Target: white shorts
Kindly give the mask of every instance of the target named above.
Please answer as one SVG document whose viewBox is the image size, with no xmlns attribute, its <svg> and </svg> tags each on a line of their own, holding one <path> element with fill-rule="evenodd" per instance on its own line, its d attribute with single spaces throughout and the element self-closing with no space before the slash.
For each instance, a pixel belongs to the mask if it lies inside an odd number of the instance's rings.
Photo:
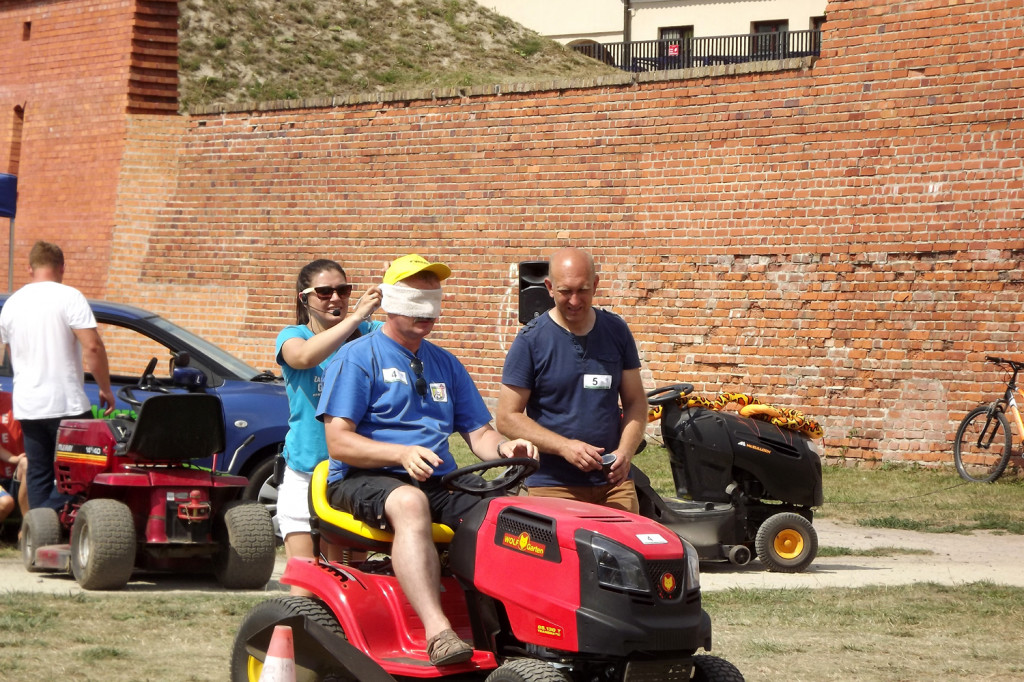
<svg viewBox="0 0 1024 682">
<path fill-rule="evenodd" d="M 285 538 L 292 533 L 310 533 L 310 520 L 308 493 L 312 474 L 296 471 L 286 466 L 281 484 L 278 488 L 276 515 L 281 536 Z"/>
</svg>

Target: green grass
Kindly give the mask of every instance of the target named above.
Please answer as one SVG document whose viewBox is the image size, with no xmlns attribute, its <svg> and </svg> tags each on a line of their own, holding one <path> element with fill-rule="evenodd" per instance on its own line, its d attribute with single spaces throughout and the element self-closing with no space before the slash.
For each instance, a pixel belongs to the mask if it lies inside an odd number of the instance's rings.
<svg viewBox="0 0 1024 682">
<path fill-rule="evenodd" d="M 951 587 L 928 584 L 893 587 L 809 589 L 731 590 L 704 593 L 703 604 L 713 621 L 713 653 L 737 665 L 748 682 L 855 680 L 859 682 L 936 679 L 1019 680 L 1024 674 L 1017 633 L 1024 627 L 1024 590 L 981 583 Z M 133 682 L 139 680 L 228 680 L 229 660 L 234 633 L 245 614 L 266 596 L 212 592 L 204 594 L 91 593 L 72 596 L 7 592 L 0 613 L 0 628 L 11 635 L 0 639 L 0 680 L 38 680 L 56 677 L 99 682 Z"/>
<path fill-rule="evenodd" d="M 934 553 L 928 550 L 898 547 L 877 547 L 869 549 L 860 550 L 856 550 L 844 547 L 838 547 L 822 546 L 818 548 L 817 557 L 857 556 L 868 557 L 877 557 L 890 556 L 902 554 L 907 555 L 926 555 Z"/>
<path fill-rule="evenodd" d="M 877 681 L 943 679 L 1018 680 L 1024 673 L 1018 638 L 1007 634 L 1019 632 L 1024 624 L 1024 590 L 982 583 L 952 587 L 929 584 L 851 589 L 826 589 L 730 590 L 703 594 L 703 605 L 712 617 L 715 630 L 714 652 L 738 666 L 748 682 L 784 680 L 788 682 L 839 680 Z"/>
<path fill-rule="evenodd" d="M 823 471 L 824 506 L 816 512 L 817 516 L 869 527 L 890 528 L 939 533 L 958 533 L 976 530 L 987 530 L 1024 535 L 1024 480 L 1005 478 L 991 484 L 965 482 L 949 468 L 934 469 L 908 465 L 869 470 L 830 466 Z"/>
<path fill-rule="evenodd" d="M 0 640 L 0 680 L 68 679 L 119 682 L 134 680 L 220 680 L 228 678 L 228 658 L 234 633 L 248 609 L 266 598 L 261 595 L 239 595 L 225 591 L 186 595 L 134 594 L 122 592 L 63 595 L 5 592 L 0 613 L 0 630 L 7 634 Z"/>
<path fill-rule="evenodd" d="M 1018 633 L 1024 630 L 1024 590 L 980 582 L 954 586 L 923 584 L 842 589 L 734 589 L 706 592 L 702 599 L 715 627 L 713 653 L 734 663 L 749 682 L 811 682 L 855 679 L 861 682 L 931 679 L 979 679 L 1005 681 L 1024 679 Z M 265 596 L 212 591 L 202 596 L 133 592 L 50 595 L 6 592 L 0 615 L 0 631 L 16 634 L 0 639 L 0 680 L 46 679 L 61 672 L 77 680 L 124 682 L 147 679 L 226 680 L 233 634 L 245 613 Z M 914 467 L 861 470 L 826 467 L 824 472 L 825 504 L 818 515 L 866 525 L 960 532 L 971 526 L 1016 533 L 1020 523 L 1021 482 L 960 485 L 954 474 Z M 667 453 L 653 445 L 635 459 L 664 494 L 673 490 Z M 840 547 L 820 547 L 820 556 L 918 553 L 914 550 L 891 548 L 856 550 Z M 476 460 L 457 436 L 451 446 L 460 464 Z M 0 545 L 0 557 L 17 557 L 16 548 Z"/>
</svg>

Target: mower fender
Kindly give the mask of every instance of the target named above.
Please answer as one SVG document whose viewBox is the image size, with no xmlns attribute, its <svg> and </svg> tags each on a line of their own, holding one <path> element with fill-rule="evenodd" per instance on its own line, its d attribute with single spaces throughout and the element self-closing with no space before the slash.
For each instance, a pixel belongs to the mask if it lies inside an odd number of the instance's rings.
<svg viewBox="0 0 1024 682">
<path fill-rule="evenodd" d="M 313 559 L 291 557 L 280 582 L 306 589 L 333 615 L 350 645 L 363 652 L 371 652 L 389 674 L 407 677 L 421 677 L 427 663 L 424 640 L 406 634 L 423 628 L 393 576 L 365 573 L 327 562 L 315 563 Z M 471 639 L 471 627 L 466 609 L 466 599 L 455 578 L 442 576 L 441 600 L 443 609 L 462 639 Z M 477 649 L 470 660 L 450 665 L 445 672 L 451 675 L 462 673 L 479 673 L 499 667 L 495 655 L 492 651 Z"/>
<path fill-rule="evenodd" d="M 132 473 L 119 472 L 115 473 L 106 473 L 98 474 L 94 479 L 94 484 L 98 486 L 119 487 L 149 487 L 151 484 L 149 475 L 144 473 Z"/>
<path fill-rule="evenodd" d="M 346 571 L 340 566 L 324 562 L 317 564 L 310 558 L 292 557 L 287 563 L 280 580 L 282 584 L 299 587 L 310 592 L 318 599 L 324 602 L 336 617 L 347 638 L 354 646 L 365 649 L 370 645 L 364 638 L 362 625 L 353 615 L 364 600 L 372 602 L 373 596 L 369 592 L 369 587 L 357 578 L 356 574 Z M 383 609 L 374 616 L 388 621 L 392 617 Z"/>
<path fill-rule="evenodd" d="M 352 583 L 348 588 L 357 587 L 364 590 L 369 589 L 359 579 L 357 573 L 345 571 L 343 566 L 326 562 L 316 563 L 312 558 L 298 557 L 292 557 L 286 564 L 280 580 L 282 584 L 300 587 L 314 593 L 322 600 L 327 602 L 332 594 L 341 588 L 341 584 Z"/>
<path fill-rule="evenodd" d="M 293 636 L 293 643 L 296 659 L 317 660 L 321 665 L 327 659 L 338 666 L 334 673 L 346 672 L 350 676 L 346 678 L 355 682 L 395 682 L 395 678 L 390 675 L 371 658 L 344 639 L 313 620 L 302 616 L 297 615 L 279 621 L 253 634 L 246 642 L 250 650 L 262 652 L 265 656 L 270 644 L 274 629 L 278 625 L 290 626 Z"/>
</svg>

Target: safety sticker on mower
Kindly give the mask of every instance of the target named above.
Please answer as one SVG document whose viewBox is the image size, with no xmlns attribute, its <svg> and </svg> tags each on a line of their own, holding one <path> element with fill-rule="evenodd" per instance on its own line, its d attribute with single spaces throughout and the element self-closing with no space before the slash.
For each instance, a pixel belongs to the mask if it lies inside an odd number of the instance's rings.
<svg viewBox="0 0 1024 682">
<path fill-rule="evenodd" d="M 564 635 L 562 628 L 556 625 L 544 622 L 538 621 L 536 627 L 538 635 L 562 639 Z"/>
<path fill-rule="evenodd" d="M 643 544 L 648 545 L 665 544 L 668 542 L 662 535 L 655 533 L 651 534 L 640 534 L 636 535 L 637 539 Z"/>
</svg>

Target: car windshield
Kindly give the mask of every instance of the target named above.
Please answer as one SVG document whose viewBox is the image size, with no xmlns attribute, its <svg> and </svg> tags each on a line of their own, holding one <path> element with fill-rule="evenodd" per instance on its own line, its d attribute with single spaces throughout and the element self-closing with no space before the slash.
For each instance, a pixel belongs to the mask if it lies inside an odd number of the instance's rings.
<svg viewBox="0 0 1024 682">
<path fill-rule="evenodd" d="M 240 379 L 261 381 L 275 379 L 274 375 L 260 371 L 216 345 L 161 317 L 153 316 L 149 320 L 152 325 L 181 341 L 180 346 L 191 347 L 213 359 Z"/>
</svg>

